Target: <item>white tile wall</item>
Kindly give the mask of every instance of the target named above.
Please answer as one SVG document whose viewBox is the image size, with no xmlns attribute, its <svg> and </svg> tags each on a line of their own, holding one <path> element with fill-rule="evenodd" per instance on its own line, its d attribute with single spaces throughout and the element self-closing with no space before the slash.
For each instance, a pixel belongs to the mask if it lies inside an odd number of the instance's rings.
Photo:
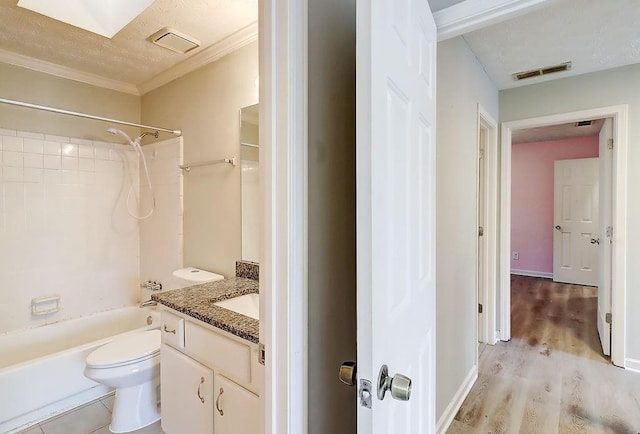
<svg viewBox="0 0 640 434">
<path fill-rule="evenodd" d="M 164 289 L 172 289 L 177 287 L 172 276 L 173 271 L 183 267 L 183 172 L 178 166 L 183 162 L 183 139 L 179 137 L 144 146 L 143 149 L 146 157 L 156 201 L 156 209 L 149 219 L 141 221 L 140 229 L 141 251 L 140 274 L 141 281 L 151 280 L 161 282 Z M 141 187 L 141 205 L 138 212 L 142 215 L 147 214 L 152 202 L 146 183 L 143 168 L 141 167 L 140 181 Z M 141 298 L 148 299 L 150 295 L 148 291 L 143 291 Z"/>
<path fill-rule="evenodd" d="M 2 129 L 0 135 L 0 298 L 0 333 L 39 325 L 133 304 L 139 302 L 139 223 L 126 212 L 125 203 L 131 172 L 136 163 L 134 151 L 128 146 Z M 37 317 L 31 316 L 31 298 L 53 295 L 61 295 L 61 312 Z"/>
</svg>

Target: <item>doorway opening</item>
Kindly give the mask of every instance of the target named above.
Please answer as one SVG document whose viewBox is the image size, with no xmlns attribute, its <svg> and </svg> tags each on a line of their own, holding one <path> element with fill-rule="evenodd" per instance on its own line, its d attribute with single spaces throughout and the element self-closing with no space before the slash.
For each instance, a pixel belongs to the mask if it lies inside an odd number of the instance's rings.
<svg viewBox="0 0 640 434">
<path fill-rule="evenodd" d="M 606 168 L 605 160 L 611 169 L 610 183 L 603 182 L 602 172 L 599 177 L 600 185 L 607 184 L 608 191 L 604 193 L 602 202 L 598 208 L 602 212 L 609 213 L 610 223 L 606 225 L 599 225 L 598 236 L 589 236 L 588 244 L 600 242 L 599 248 L 588 250 L 592 253 L 596 251 L 593 259 L 604 273 L 600 273 L 602 277 L 598 282 L 598 286 L 607 287 L 606 282 L 610 282 L 611 292 L 599 303 L 598 324 L 600 334 L 608 335 L 605 321 L 611 317 L 611 360 L 615 365 L 624 366 L 624 316 L 625 272 L 626 267 L 625 246 L 626 221 L 624 213 L 626 197 L 625 190 L 626 168 L 627 106 L 616 106 L 503 123 L 501 153 L 500 251 L 499 319 L 500 340 L 511 340 L 512 258 L 517 258 L 514 262 L 520 260 L 519 252 L 512 249 L 512 181 L 518 174 L 512 171 L 512 141 L 514 133 L 527 129 L 575 122 L 591 119 L 611 118 L 611 137 L 613 141 L 613 149 L 609 149 L 608 160 L 601 158 L 601 162 Z M 561 226 L 561 230 L 554 229 L 556 239 L 562 232 L 562 225 L 554 224 Z M 603 345 L 609 345 L 606 336 L 604 336 Z M 608 140 L 604 146 L 610 146 Z M 550 276 L 533 276 L 537 278 Z"/>
<path fill-rule="evenodd" d="M 497 176 L 498 158 L 497 135 L 497 123 L 482 106 L 478 104 L 478 124 L 477 209 L 477 225 L 478 229 L 477 246 L 477 272 L 476 279 L 478 311 L 477 317 L 478 341 L 480 345 L 486 343 L 494 345 L 497 341 L 496 320 L 495 308 L 497 275 L 496 271 L 497 257 L 497 237 L 498 233 L 497 216 Z"/>
</svg>

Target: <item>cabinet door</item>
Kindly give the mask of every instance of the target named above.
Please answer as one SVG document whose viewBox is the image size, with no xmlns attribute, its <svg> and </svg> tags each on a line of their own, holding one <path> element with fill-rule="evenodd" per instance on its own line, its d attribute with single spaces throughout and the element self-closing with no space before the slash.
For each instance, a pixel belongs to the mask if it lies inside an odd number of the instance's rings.
<svg viewBox="0 0 640 434">
<path fill-rule="evenodd" d="M 208 368 L 176 350 L 163 344 L 161 350 L 161 401 L 162 429 L 167 434 L 213 434 L 213 372 Z"/>
<path fill-rule="evenodd" d="M 228 379 L 220 375 L 215 375 L 215 398 L 216 396 L 214 421 L 215 427 L 215 434 L 259 434 L 263 432 L 262 428 L 263 424 L 262 410 L 259 397 Z"/>
</svg>

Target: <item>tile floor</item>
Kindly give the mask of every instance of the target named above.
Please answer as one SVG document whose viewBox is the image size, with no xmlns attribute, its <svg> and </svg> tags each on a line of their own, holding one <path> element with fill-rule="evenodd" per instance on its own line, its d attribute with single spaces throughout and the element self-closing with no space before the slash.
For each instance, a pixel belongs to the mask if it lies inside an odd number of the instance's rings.
<svg viewBox="0 0 640 434">
<path fill-rule="evenodd" d="M 110 434 L 109 426 L 113 405 L 114 395 L 110 395 L 106 397 L 92 402 L 35 425 L 24 431 L 22 431 L 18 434 Z M 132 432 L 132 434 L 163 434 L 159 421 L 151 425 L 140 430 Z"/>
</svg>

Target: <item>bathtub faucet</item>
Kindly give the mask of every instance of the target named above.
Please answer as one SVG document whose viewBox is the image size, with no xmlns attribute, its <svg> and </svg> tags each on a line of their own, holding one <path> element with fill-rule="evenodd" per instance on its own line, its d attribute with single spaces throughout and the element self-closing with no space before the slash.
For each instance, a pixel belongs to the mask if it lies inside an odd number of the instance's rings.
<svg viewBox="0 0 640 434">
<path fill-rule="evenodd" d="M 154 300 L 150 300 L 152 299 L 145 301 L 141 303 L 140 303 L 139 307 L 142 308 L 146 307 L 155 306 L 157 305 L 157 302 Z"/>
<path fill-rule="evenodd" d="M 140 287 L 145 288 L 149 290 L 155 291 L 163 289 L 162 288 L 162 284 L 158 282 L 149 280 L 140 284 Z"/>
</svg>

